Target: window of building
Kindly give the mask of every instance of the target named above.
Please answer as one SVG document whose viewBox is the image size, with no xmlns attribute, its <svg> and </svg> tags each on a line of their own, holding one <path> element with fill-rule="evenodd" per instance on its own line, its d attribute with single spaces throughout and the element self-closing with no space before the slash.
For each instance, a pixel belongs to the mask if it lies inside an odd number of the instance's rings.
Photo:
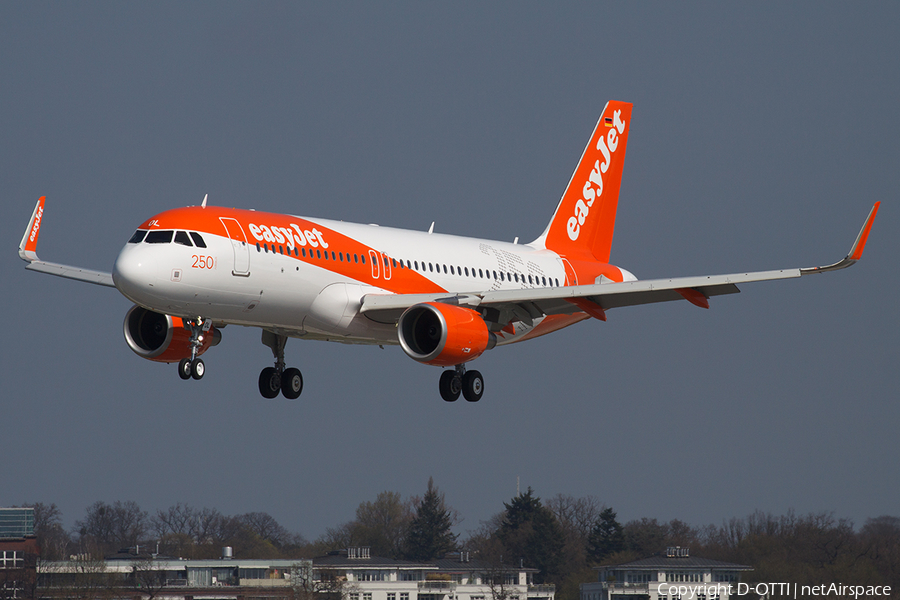
<svg viewBox="0 0 900 600">
<path fill-rule="evenodd" d="M 400 595 L 400 600 L 409 600 L 409 593 L 407 592 L 401 592 Z"/>
<path fill-rule="evenodd" d="M 19 569 L 24 567 L 24 555 L 17 551 L 0 551 L 0 569 Z"/>
<path fill-rule="evenodd" d="M 267 579 L 267 568 L 239 568 L 239 579 Z"/>
</svg>

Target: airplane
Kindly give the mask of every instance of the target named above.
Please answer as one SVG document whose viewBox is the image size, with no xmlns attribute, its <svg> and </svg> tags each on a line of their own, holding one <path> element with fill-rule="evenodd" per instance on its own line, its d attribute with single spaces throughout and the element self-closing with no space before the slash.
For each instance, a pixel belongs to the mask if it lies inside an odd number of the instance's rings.
<svg viewBox="0 0 900 600">
<path fill-rule="evenodd" d="M 481 373 L 466 366 L 489 349 L 539 337 L 593 317 L 605 322 L 609 309 L 680 299 L 707 309 L 711 297 L 739 292 L 738 284 L 798 277 L 848 268 L 860 259 L 880 203 L 876 201 L 846 258 L 827 266 L 720 275 L 643 280 L 609 261 L 633 105 L 610 100 L 605 107 L 546 229 L 531 243 L 506 242 L 434 233 L 433 226 L 426 232 L 208 205 L 206 196 L 200 205 L 163 211 L 140 224 L 117 257 L 111 273 L 42 261 L 35 253 L 46 197 L 39 198 L 18 250 L 29 270 L 116 288 L 135 305 L 126 314 L 123 327 L 127 345 L 142 359 L 176 364 L 180 378 L 200 380 L 207 370 L 201 355 L 220 342 L 226 324 L 261 328 L 262 343 L 271 349 L 275 364 L 261 370 L 258 385 L 262 397 L 297 399 L 303 390 L 302 371 L 285 365 L 284 350 L 289 338 L 376 345 L 399 345 L 410 358 L 427 365 L 445 367 L 438 382 L 443 400 L 479 402 L 485 390 Z"/>
</svg>

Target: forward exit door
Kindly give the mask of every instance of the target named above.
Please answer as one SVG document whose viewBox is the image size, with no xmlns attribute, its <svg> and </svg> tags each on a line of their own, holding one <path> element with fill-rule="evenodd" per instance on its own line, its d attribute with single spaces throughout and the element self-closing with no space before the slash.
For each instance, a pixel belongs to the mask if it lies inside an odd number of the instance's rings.
<svg viewBox="0 0 900 600">
<path fill-rule="evenodd" d="M 219 218 L 225 228 L 227 236 L 231 241 L 234 258 L 234 266 L 232 271 L 233 275 L 247 277 L 250 273 L 250 249 L 244 231 L 240 224 L 236 219 L 224 217 Z"/>
</svg>

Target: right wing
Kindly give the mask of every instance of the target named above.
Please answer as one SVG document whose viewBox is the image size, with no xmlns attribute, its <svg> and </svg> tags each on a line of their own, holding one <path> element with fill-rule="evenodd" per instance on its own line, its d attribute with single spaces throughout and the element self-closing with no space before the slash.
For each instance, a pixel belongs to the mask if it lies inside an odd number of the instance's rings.
<svg viewBox="0 0 900 600">
<path fill-rule="evenodd" d="M 517 319 L 530 325 L 539 316 L 583 312 L 605 321 L 605 309 L 685 299 L 698 306 L 708 308 L 708 299 L 715 296 L 738 293 L 737 284 L 793 278 L 841 269 L 851 266 L 861 258 L 871 226 L 880 204 L 876 201 L 850 251 L 844 259 L 828 266 L 720 275 L 605 283 L 551 288 L 537 288 L 453 294 L 404 294 L 386 295 L 368 294 L 363 297 L 360 312 L 375 321 L 383 323 L 396 323 L 402 313 L 409 307 L 422 302 L 440 302 L 464 306 L 477 310 L 494 309 L 493 318 L 485 319 L 501 327 Z"/>
<path fill-rule="evenodd" d="M 77 267 L 42 261 L 37 257 L 36 248 L 43 211 L 45 197 L 41 196 L 37 203 L 27 228 L 20 243 L 18 251 L 19 256 L 28 263 L 26 269 L 90 283 L 111 287 L 115 287 L 111 274 Z"/>
</svg>

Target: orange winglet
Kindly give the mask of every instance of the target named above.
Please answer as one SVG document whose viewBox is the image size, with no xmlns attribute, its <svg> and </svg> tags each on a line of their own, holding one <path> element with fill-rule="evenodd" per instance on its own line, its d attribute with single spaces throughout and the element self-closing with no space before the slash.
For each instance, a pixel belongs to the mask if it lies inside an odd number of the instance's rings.
<svg viewBox="0 0 900 600">
<path fill-rule="evenodd" d="M 874 204 L 874 205 L 853 247 L 849 256 L 850 260 L 859 260 L 863 253 L 872 224 L 880 206 L 880 200 Z"/>
<path fill-rule="evenodd" d="M 692 288 L 678 288 L 674 290 L 691 303 L 699 307 L 709 309 L 709 303 L 707 298 L 703 293 L 696 289 Z"/>
<path fill-rule="evenodd" d="M 45 196 L 41 196 L 36 204 L 31 219 L 20 244 L 18 252 L 20 257 L 24 260 L 30 262 L 38 260 L 36 249 L 39 232 L 44 209 Z"/>
<path fill-rule="evenodd" d="M 573 304 L 592 317 L 605 322 L 607 319 L 604 309 L 598 304 L 586 298 L 581 297 L 577 298 L 568 298 L 567 301 Z"/>
</svg>

